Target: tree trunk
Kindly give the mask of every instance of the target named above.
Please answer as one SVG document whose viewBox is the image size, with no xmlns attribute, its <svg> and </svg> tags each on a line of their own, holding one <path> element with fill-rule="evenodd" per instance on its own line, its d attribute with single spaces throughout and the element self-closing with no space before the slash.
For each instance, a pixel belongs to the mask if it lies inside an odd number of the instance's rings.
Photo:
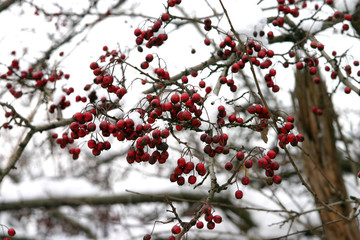
<svg viewBox="0 0 360 240">
<path fill-rule="evenodd" d="M 303 151 L 303 163 L 306 176 L 311 187 L 316 195 L 315 200 L 317 206 L 323 206 L 318 202 L 320 200 L 326 203 L 330 203 L 342 201 L 348 198 L 347 192 L 344 183 L 342 171 L 337 154 L 335 132 L 333 125 L 335 115 L 331 99 L 327 92 L 325 83 L 321 82 L 319 85 L 315 85 L 312 80 L 312 76 L 305 70 L 296 71 L 296 82 L 295 95 L 297 100 L 299 116 L 297 116 L 298 121 L 295 122 L 300 132 L 305 135 L 305 140 L 302 145 Z M 328 209 L 320 210 L 320 216 L 323 226 L 325 239 L 333 240 L 356 240 L 360 239 L 359 226 L 354 217 L 349 221 L 343 219 L 340 215 L 333 212 Z M 331 208 L 347 218 L 352 210 L 350 204 L 344 203 Z M 315 106 L 323 111 L 323 115 L 317 115 L 311 110 Z"/>
</svg>

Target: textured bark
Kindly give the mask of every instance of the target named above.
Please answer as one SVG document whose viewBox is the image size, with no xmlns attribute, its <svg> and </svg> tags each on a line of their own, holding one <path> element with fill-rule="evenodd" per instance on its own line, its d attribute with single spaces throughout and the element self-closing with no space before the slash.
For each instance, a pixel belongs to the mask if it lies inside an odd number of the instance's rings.
<svg viewBox="0 0 360 240">
<path fill-rule="evenodd" d="M 353 28 L 354 28 L 358 35 L 360 35 L 360 20 L 359 22 L 360 16 L 360 1 L 358 0 L 358 4 L 357 4 L 354 12 L 352 16 L 351 24 Z"/>
<path fill-rule="evenodd" d="M 16 2 L 16 0 L 7 0 L 1 3 L 0 4 L 0 12 L 5 10 L 9 8 L 10 6 Z"/>
<path fill-rule="evenodd" d="M 296 82 L 295 95 L 297 99 L 299 116 L 298 117 L 297 126 L 300 132 L 304 134 L 305 140 L 302 146 L 304 150 L 303 161 L 306 176 L 313 190 L 317 196 L 315 198 L 316 203 L 319 207 L 319 199 L 326 203 L 341 201 L 348 199 L 347 193 L 342 175 L 342 170 L 340 166 L 340 160 L 337 155 L 335 132 L 333 125 L 335 115 L 331 99 L 328 94 L 324 82 L 316 86 L 312 81 L 312 77 L 305 70 L 296 72 Z M 325 239 L 333 240 L 355 240 L 360 238 L 359 226 L 354 218 L 349 221 L 345 220 L 323 226 Z M 343 218 L 339 215 L 326 209 L 320 211 L 320 217 L 323 225 Z M 344 204 L 332 208 L 342 215 L 348 217 L 352 210 L 350 204 Z M 323 110 L 323 115 L 318 116 L 312 112 L 313 105 Z"/>
</svg>

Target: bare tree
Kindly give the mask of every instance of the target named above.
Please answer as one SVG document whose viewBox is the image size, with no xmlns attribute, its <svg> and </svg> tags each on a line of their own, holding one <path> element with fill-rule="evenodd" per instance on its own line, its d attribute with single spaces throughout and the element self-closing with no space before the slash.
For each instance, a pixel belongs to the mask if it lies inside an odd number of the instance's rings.
<svg viewBox="0 0 360 240">
<path fill-rule="evenodd" d="M 53 238 L 64 234 L 78 238 L 169 239 L 302 239 L 359 239 L 359 195 L 348 195 L 349 185 L 345 179 L 352 174 L 357 185 L 359 164 L 357 159 L 359 138 L 350 132 L 358 131 L 359 120 L 350 117 L 360 112 L 359 104 L 349 112 L 339 112 L 338 107 L 356 106 L 349 99 L 359 102 L 359 62 L 356 55 L 359 41 L 359 4 L 348 2 L 287 0 L 248 2 L 199 1 L 195 3 L 180 0 L 154 1 L 152 11 L 138 11 L 145 2 L 88 0 L 82 7 L 55 2 L 42 3 L 35 1 L 5 1 L 0 4 L 0 16 L 13 11 L 20 17 L 27 17 L 31 13 L 54 24 L 54 28 L 41 29 L 36 26 L 31 30 L 36 34 L 45 31 L 51 43 L 35 57 L 29 56 L 27 46 L 22 46 L 23 52 L 8 50 L 12 62 L 2 62 L 0 101 L 5 117 L 0 119 L 2 143 L 6 150 L 0 158 L 0 186 L 7 191 L 14 186 L 24 186 L 30 182 L 49 191 L 34 198 L 5 196 L 0 205 L 1 237 L 16 239 Z M 123 41 L 132 40 L 132 44 L 125 46 L 119 39 L 118 46 L 107 46 L 107 34 L 100 35 L 103 52 L 95 59 L 84 59 L 75 52 L 87 41 L 99 41 L 96 31 L 119 22 L 130 25 L 121 29 Z M 343 52 L 327 49 L 334 37 L 341 37 L 354 46 Z M 260 21 L 242 29 L 237 14 L 247 10 L 252 11 L 246 16 Z M 90 70 L 74 66 L 62 69 L 69 56 L 88 63 Z M 270 225 L 278 230 L 263 235 L 267 214 L 271 214 Z M 79 195 L 65 193 L 63 186 L 78 187 Z M 80 71 L 87 81 L 73 80 L 73 73 L 67 71 Z M 295 84 L 293 88 L 286 86 L 285 78 Z M 333 101 L 340 96 L 344 102 Z"/>
</svg>

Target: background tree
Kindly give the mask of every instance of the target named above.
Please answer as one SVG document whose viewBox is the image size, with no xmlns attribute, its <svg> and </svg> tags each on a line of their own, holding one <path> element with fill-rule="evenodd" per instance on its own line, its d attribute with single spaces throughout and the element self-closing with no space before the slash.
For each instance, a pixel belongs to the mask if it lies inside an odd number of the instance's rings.
<svg viewBox="0 0 360 240">
<path fill-rule="evenodd" d="M 2 53 L 0 104 L 4 113 L 1 119 L 2 154 L 0 158 L 1 210 L 0 222 L 2 238 L 25 239 L 89 238 L 124 239 L 287 239 L 359 239 L 359 138 L 359 64 L 356 54 L 359 50 L 360 4 L 356 1 L 226 1 L 128 1 L 124 0 L 75 2 L 67 3 L 13 0 L 0 2 L 0 21 L 6 23 L 1 37 Z"/>
</svg>

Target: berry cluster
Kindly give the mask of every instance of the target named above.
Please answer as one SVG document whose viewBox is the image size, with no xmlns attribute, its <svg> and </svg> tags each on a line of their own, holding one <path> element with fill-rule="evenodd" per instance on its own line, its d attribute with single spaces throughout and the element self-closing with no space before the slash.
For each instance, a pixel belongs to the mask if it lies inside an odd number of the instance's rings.
<svg viewBox="0 0 360 240">
<path fill-rule="evenodd" d="M 303 142 L 304 140 L 304 136 L 301 134 L 299 134 L 295 135 L 295 134 L 291 132 L 294 127 L 294 122 L 295 120 L 293 116 L 292 115 L 288 115 L 286 120 L 288 121 L 279 129 L 279 131 L 278 138 L 280 147 L 283 148 L 288 144 L 290 143 L 293 146 L 297 146 L 299 142 Z"/>
<path fill-rule="evenodd" d="M 182 186 L 185 182 L 185 178 L 180 175 L 184 174 L 188 174 L 195 169 L 199 176 L 205 176 L 206 172 L 205 166 L 204 164 L 200 162 L 196 164 L 196 167 L 192 161 L 186 162 L 186 160 L 182 157 L 177 160 L 177 166 L 174 170 L 172 174 L 170 175 L 170 179 L 171 183 L 176 181 L 178 185 Z M 197 180 L 197 177 L 193 174 L 188 177 L 188 183 L 191 184 L 195 184 Z"/>
</svg>

